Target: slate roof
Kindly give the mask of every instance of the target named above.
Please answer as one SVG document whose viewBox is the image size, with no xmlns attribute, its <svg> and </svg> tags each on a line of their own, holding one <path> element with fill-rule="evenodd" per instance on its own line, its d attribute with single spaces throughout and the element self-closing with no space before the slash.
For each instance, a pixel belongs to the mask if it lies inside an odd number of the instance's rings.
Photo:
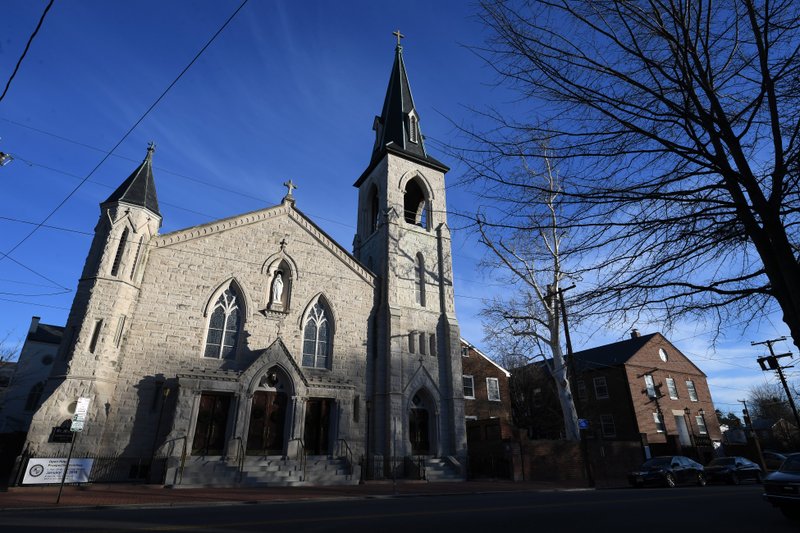
<svg viewBox="0 0 800 533">
<path fill-rule="evenodd" d="M 583 371 L 595 368 L 603 368 L 623 365 L 633 356 L 651 339 L 659 333 L 652 333 L 597 347 L 573 353 L 575 360 L 580 366 L 579 371 Z"/>
<path fill-rule="evenodd" d="M 111 195 L 104 203 L 122 202 L 143 207 L 160 216 L 154 180 L 152 170 L 152 155 L 155 148 L 152 142 L 147 151 L 147 154 L 144 160 L 133 172 Z"/>
<path fill-rule="evenodd" d="M 31 341 L 54 344 L 60 344 L 65 328 L 61 326 L 50 325 L 48 324 L 39 323 L 37 329 L 33 332 L 29 332 L 27 336 L 27 340 Z"/>
<path fill-rule="evenodd" d="M 395 58 L 389 81 L 381 115 L 375 118 L 376 140 L 369 167 L 354 184 L 358 187 L 387 152 L 406 157 L 412 160 L 432 167 L 445 173 L 450 169 L 441 162 L 427 154 L 424 143 L 424 138 L 419 125 L 420 117 L 415 106 L 403 58 L 402 47 L 398 45 L 395 50 Z M 409 114 L 413 111 L 417 119 L 417 142 L 410 142 L 408 134 Z"/>
</svg>

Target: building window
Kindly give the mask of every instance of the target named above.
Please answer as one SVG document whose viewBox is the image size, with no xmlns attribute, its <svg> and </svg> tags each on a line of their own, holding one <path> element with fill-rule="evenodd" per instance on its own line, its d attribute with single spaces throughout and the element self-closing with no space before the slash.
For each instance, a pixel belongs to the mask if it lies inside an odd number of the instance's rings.
<svg viewBox="0 0 800 533">
<path fill-rule="evenodd" d="M 437 355 L 436 333 L 431 333 L 429 336 L 429 354 L 434 357 Z"/>
<path fill-rule="evenodd" d="M 380 209 L 380 202 L 377 187 L 373 184 L 370 190 L 370 202 L 369 223 L 370 233 L 371 233 L 377 230 L 379 225 Z"/>
<path fill-rule="evenodd" d="M 655 424 L 657 433 L 664 433 L 665 431 L 665 426 L 663 418 L 661 414 L 657 412 L 653 412 L 653 417 Z"/>
<path fill-rule="evenodd" d="M 418 120 L 416 116 L 410 113 L 409 118 L 409 141 L 414 143 L 418 143 L 417 137 L 418 139 Z"/>
<path fill-rule="evenodd" d="M 687 380 L 686 383 L 687 388 L 690 401 L 697 402 L 698 400 L 697 393 L 695 387 L 695 386 L 692 380 Z"/>
<path fill-rule="evenodd" d="M 330 325 L 327 312 L 321 301 L 317 301 L 310 310 L 306 319 L 304 329 L 303 356 L 303 366 L 319 368 L 329 368 L 330 338 Z"/>
<path fill-rule="evenodd" d="M 416 342 L 416 333 L 412 331 L 412 332 L 409 333 L 408 338 L 408 348 L 410 353 L 415 353 L 416 349 L 415 346 Z"/>
<path fill-rule="evenodd" d="M 235 355 L 236 342 L 240 327 L 240 312 L 238 304 L 238 296 L 234 288 L 230 285 L 218 298 L 213 308 L 209 322 L 204 356 L 212 358 L 227 358 Z"/>
<path fill-rule="evenodd" d="M 418 179 L 410 179 L 405 188 L 404 199 L 404 219 L 406 223 L 428 229 L 428 210 L 427 199 L 423 188 Z"/>
<path fill-rule="evenodd" d="M 469 357 L 469 347 L 466 345 L 461 344 L 461 353 L 462 357 Z"/>
<path fill-rule="evenodd" d="M 700 415 L 699 415 L 695 417 L 697 426 L 698 427 L 698 431 L 700 435 L 707 435 L 707 429 L 706 424 L 704 418 L 704 416 Z"/>
<path fill-rule="evenodd" d="M 583 380 L 578 380 L 577 383 L 577 388 L 578 398 L 583 401 L 587 400 L 587 393 L 585 383 Z"/>
<path fill-rule="evenodd" d="M 644 376 L 645 383 L 647 396 L 650 398 L 656 398 L 656 390 L 653 376 L 648 374 Z"/>
<path fill-rule="evenodd" d="M 99 338 L 103 323 L 103 319 L 100 319 L 95 322 L 95 325 L 89 346 L 89 352 L 93 354 L 95 352 Z"/>
<path fill-rule="evenodd" d="M 426 353 L 426 344 L 425 335 L 427 335 L 423 332 L 419 332 L 419 350 L 420 354 L 425 355 Z"/>
<path fill-rule="evenodd" d="M 469 375 L 463 375 L 463 390 L 465 399 L 475 399 L 474 382 L 473 376 Z"/>
<path fill-rule="evenodd" d="M 41 400 L 44 390 L 44 383 L 41 382 L 36 384 L 30 389 L 25 405 L 24 410 L 27 411 L 34 411 L 38 406 Z"/>
<path fill-rule="evenodd" d="M 615 437 L 616 433 L 614 421 L 613 416 L 609 414 L 601 415 L 600 416 L 601 429 L 603 437 Z"/>
<path fill-rule="evenodd" d="M 131 279 L 133 279 L 135 275 L 138 265 L 140 255 L 143 244 L 144 236 L 142 236 L 139 241 L 134 258 L 133 263 L 131 274 Z"/>
<path fill-rule="evenodd" d="M 126 315 L 121 315 L 118 321 L 117 328 L 114 338 L 114 343 L 115 347 L 119 347 L 122 337 L 126 320 Z"/>
<path fill-rule="evenodd" d="M 593 381 L 596 399 L 605 399 L 609 398 L 609 393 L 607 385 L 606 378 L 601 376 L 602 377 L 594 377 Z"/>
<path fill-rule="evenodd" d="M 667 378 L 666 380 L 670 399 L 674 400 L 678 399 L 678 394 L 676 386 L 675 381 L 673 378 Z"/>
<path fill-rule="evenodd" d="M 129 231 L 129 230 L 126 226 L 122 233 L 112 266 L 111 273 L 112 276 L 117 276 L 121 262 L 122 257 L 126 247 Z"/>
<path fill-rule="evenodd" d="M 425 264 L 423 255 L 419 252 L 416 257 L 415 268 L 415 297 L 416 303 L 423 307 L 426 307 L 426 297 L 425 274 Z"/>
<path fill-rule="evenodd" d="M 493 401 L 500 401 L 499 381 L 498 378 L 486 378 L 487 390 L 487 394 L 488 400 Z"/>
</svg>

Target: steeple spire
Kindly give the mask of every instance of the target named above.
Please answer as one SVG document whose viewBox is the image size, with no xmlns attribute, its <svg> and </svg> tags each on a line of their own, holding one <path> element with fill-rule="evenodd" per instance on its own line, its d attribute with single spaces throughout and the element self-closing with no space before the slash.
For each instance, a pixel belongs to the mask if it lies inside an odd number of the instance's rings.
<svg viewBox="0 0 800 533">
<path fill-rule="evenodd" d="M 160 216 L 154 180 L 152 170 L 152 157 L 155 150 L 155 143 L 149 142 L 146 156 L 143 161 L 133 172 L 111 195 L 104 203 L 121 202 L 143 207 Z"/>
</svg>

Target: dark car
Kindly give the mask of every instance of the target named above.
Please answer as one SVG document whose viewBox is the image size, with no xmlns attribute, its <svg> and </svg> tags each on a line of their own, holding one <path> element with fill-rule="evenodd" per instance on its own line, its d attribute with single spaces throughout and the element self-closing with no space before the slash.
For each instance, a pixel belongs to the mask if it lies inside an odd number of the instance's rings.
<svg viewBox="0 0 800 533">
<path fill-rule="evenodd" d="M 630 484 L 635 487 L 650 485 L 659 485 L 669 487 L 674 487 L 680 484 L 695 484 L 701 486 L 706 485 L 706 479 L 702 465 L 684 456 L 661 456 L 650 459 L 641 465 L 638 470 L 631 472 L 628 477 Z"/>
<path fill-rule="evenodd" d="M 786 459 L 786 455 L 781 453 L 769 451 L 763 451 L 762 456 L 767 470 L 777 470 L 785 459 Z"/>
<path fill-rule="evenodd" d="M 773 505 L 779 508 L 784 515 L 791 519 L 800 521 L 800 453 L 789 454 L 778 470 L 765 477 L 764 482 L 764 498 Z"/>
<path fill-rule="evenodd" d="M 721 457 L 713 460 L 705 467 L 704 472 L 708 482 L 714 482 L 718 481 L 730 483 L 735 485 L 746 480 L 751 480 L 761 484 L 762 480 L 762 471 L 760 466 L 753 462 L 743 457 Z"/>
</svg>

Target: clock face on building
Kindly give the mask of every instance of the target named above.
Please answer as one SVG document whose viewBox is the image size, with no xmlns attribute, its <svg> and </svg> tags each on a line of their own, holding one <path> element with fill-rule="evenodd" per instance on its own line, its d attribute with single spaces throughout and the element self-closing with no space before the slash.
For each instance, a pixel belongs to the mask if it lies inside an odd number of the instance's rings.
<svg viewBox="0 0 800 533">
<path fill-rule="evenodd" d="M 664 349 L 660 348 L 659 351 L 659 355 L 662 361 L 666 362 L 668 359 L 667 353 L 666 353 Z"/>
</svg>

